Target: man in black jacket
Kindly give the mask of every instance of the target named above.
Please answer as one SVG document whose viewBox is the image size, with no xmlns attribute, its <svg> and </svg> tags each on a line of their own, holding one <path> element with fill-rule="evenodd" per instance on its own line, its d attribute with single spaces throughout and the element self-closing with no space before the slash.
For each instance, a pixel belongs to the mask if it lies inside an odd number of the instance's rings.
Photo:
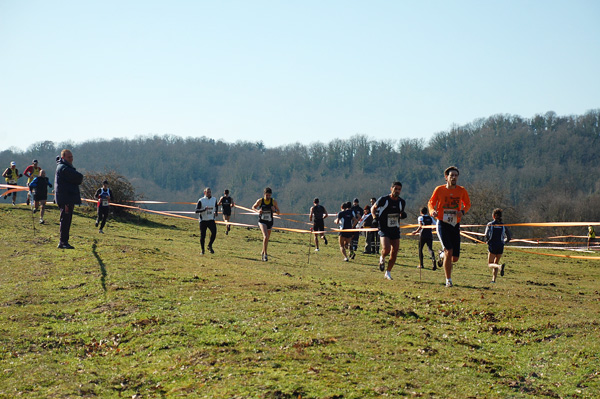
<svg viewBox="0 0 600 399">
<path fill-rule="evenodd" d="M 69 149 L 63 149 L 59 158 L 57 158 L 57 165 L 55 177 L 55 199 L 60 211 L 60 242 L 57 248 L 66 249 L 71 249 L 75 248 L 68 243 L 73 212 L 75 204 L 81 204 L 81 199 L 79 187 L 83 180 L 83 175 L 75 170 L 72 164 L 73 160 L 73 154 Z"/>
</svg>

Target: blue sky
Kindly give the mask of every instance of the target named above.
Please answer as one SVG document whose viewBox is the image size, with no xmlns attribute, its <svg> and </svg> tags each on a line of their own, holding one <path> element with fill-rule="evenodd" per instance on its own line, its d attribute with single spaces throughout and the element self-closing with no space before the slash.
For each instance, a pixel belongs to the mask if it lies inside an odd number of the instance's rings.
<svg viewBox="0 0 600 399">
<path fill-rule="evenodd" d="M 436 133 L 484 117 L 504 113 L 530 117 L 552 111 L 560 115 L 582 114 L 600 106 L 600 2 L 591 0 L 545 1 L 164 1 L 143 0 L 63 1 L 0 0 L 0 149 L 23 148 L 47 139 L 57 143 L 169 134 L 184 137 L 206 137 L 227 141 L 263 141 L 269 148 L 298 142 L 307 144 L 362 134 L 375 139 L 429 138 Z"/>
</svg>

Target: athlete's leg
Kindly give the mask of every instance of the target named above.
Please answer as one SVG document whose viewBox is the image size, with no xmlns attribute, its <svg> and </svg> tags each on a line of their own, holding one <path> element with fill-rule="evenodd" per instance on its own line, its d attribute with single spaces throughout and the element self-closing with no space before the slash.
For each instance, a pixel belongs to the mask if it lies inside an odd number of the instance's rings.
<svg viewBox="0 0 600 399">
<path fill-rule="evenodd" d="M 206 233 L 207 227 L 206 222 L 202 221 L 200 223 L 200 240 L 202 253 L 204 253 L 205 249 L 205 243 Z"/>
<path fill-rule="evenodd" d="M 208 248 L 211 249 L 212 249 L 212 245 L 214 242 L 215 241 L 217 232 L 216 223 L 214 220 L 210 220 L 212 221 L 209 221 L 208 226 L 207 226 L 210 231 L 210 239 L 208 244 Z"/>
<path fill-rule="evenodd" d="M 386 256 L 390 253 L 391 249 L 391 243 L 389 238 L 387 237 L 380 237 L 381 248 L 380 263 L 386 262 L 385 261 Z"/>
<path fill-rule="evenodd" d="M 492 281 L 495 282 L 498 274 L 498 272 L 501 268 L 500 262 L 501 254 L 498 254 L 488 253 L 488 267 L 492 269 Z"/>
<path fill-rule="evenodd" d="M 452 270 L 454 257 L 453 256 L 453 249 L 444 249 L 444 257 L 443 264 L 446 280 L 451 279 Z M 458 258 L 455 259 L 458 260 Z"/>
<path fill-rule="evenodd" d="M 99 216 L 101 219 L 100 229 L 101 231 L 104 227 L 106 223 L 108 217 L 109 211 L 109 207 L 99 207 Z"/>
<path fill-rule="evenodd" d="M 344 258 L 344 260 L 347 260 L 348 258 L 346 252 L 346 248 L 349 239 L 340 235 L 339 238 L 339 242 L 340 250 Z"/>
<path fill-rule="evenodd" d="M 390 258 L 388 264 L 387 271 L 391 271 L 396 262 L 398 250 L 399 250 L 399 239 L 391 239 L 389 240 L 390 244 Z"/>
<path fill-rule="evenodd" d="M 422 268 L 423 266 L 423 248 L 425 244 L 425 241 L 422 236 L 419 237 L 418 246 L 419 264 L 419 268 Z"/>
<path fill-rule="evenodd" d="M 433 249 L 433 237 L 425 242 L 428 247 L 428 250 L 430 254 L 430 256 L 433 262 L 435 263 L 435 255 Z"/>
<path fill-rule="evenodd" d="M 269 239 L 270 237 L 271 231 L 265 223 L 258 223 L 259 227 L 263 235 L 263 242 L 262 253 L 263 255 L 267 255 L 267 251 Z"/>
<path fill-rule="evenodd" d="M 46 207 L 46 200 L 39 200 L 38 203 L 40 207 L 40 218 L 42 221 L 45 213 Z"/>
</svg>

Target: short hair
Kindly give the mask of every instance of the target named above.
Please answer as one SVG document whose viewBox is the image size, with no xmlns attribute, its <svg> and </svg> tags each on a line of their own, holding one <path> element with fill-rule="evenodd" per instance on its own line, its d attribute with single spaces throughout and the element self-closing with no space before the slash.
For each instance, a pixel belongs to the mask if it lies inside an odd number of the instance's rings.
<svg viewBox="0 0 600 399">
<path fill-rule="evenodd" d="M 206 192 L 210 190 L 212 191 L 210 187 L 206 187 L 204 190 L 204 192 Z"/>
<path fill-rule="evenodd" d="M 72 152 L 68 149 L 64 149 L 61 151 L 60 158 L 64 158 L 67 153 L 71 153 Z"/>
<path fill-rule="evenodd" d="M 272 189 L 270 187 L 266 187 L 264 190 L 264 193 L 267 194 L 267 193 L 272 194 Z"/>
<path fill-rule="evenodd" d="M 460 173 L 457 167 L 455 166 L 451 166 L 444 170 L 444 176 L 448 176 L 451 171 L 456 171 L 459 176 Z"/>
<path fill-rule="evenodd" d="M 103 183 L 104 184 L 108 185 L 110 183 L 106 180 L 104 180 Z"/>
<path fill-rule="evenodd" d="M 493 210 L 492 215 L 495 218 L 501 219 L 502 217 L 503 210 L 501 208 L 497 208 Z"/>
<path fill-rule="evenodd" d="M 224 190 L 224 194 L 229 195 L 229 191 L 230 190 L 226 189 Z"/>
<path fill-rule="evenodd" d="M 314 198 L 313 202 L 316 204 L 320 203 L 319 202 L 319 198 Z"/>
<path fill-rule="evenodd" d="M 428 214 L 428 207 L 424 207 L 421 209 L 421 213 L 425 215 Z"/>
<path fill-rule="evenodd" d="M 396 182 L 393 182 L 391 187 L 400 186 L 402 189 L 402 183 L 398 181 L 394 181 Z"/>
<path fill-rule="evenodd" d="M 365 212 L 366 211 L 370 211 L 371 207 L 367 205 L 367 206 L 364 207 Z"/>
</svg>

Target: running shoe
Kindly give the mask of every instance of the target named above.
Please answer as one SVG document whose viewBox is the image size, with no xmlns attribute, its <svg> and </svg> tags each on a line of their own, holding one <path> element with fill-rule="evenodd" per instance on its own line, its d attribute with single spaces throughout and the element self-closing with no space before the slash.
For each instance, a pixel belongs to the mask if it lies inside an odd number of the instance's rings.
<svg viewBox="0 0 600 399">
<path fill-rule="evenodd" d="M 385 267 L 385 263 L 383 259 L 380 257 L 379 263 L 379 267 L 380 271 L 384 271 Z"/>
<path fill-rule="evenodd" d="M 40 219 L 39 224 L 43 224 L 46 222 L 42 219 Z"/>
<path fill-rule="evenodd" d="M 344 259 L 345 262 L 348 262 L 349 260 L 348 256 L 347 258 L 346 256 Z"/>
<path fill-rule="evenodd" d="M 505 264 L 503 264 L 505 263 L 501 264 L 500 275 L 503 276 L 504 276 L 505 270 Z"/>
<path fill-rule="evenodd" d="M 393 280 L 393 278 L 391 276 L 390 271 L 386 271 L 384 275 L 385 278 L 389 280 Z"/>
<path fill-rule="evenodd" d="M 67 243 L 59 243 L 58 248 L 61 249 L 74 249 L 74 247 Z"/>
<path fill-rule="evenodd" d="M 27 198 L 26 203 L 27 206 L 31 205 L 30 204 L 30 200 L 31 199 Z"/>
<path fill-rule="evenodd" d="M 98 227 L 99 223 L 99 222 L 97 219 L 95 222 L 95 227 Z"/>
<path fill-rule="evenodd" d="M 211 248 L 209 245 L 208 250 L 211 254 L 214 254 L 214 249 L 213 251 L 212 246 Z"/>
<path fill-rule="evenodd" d="M 100 228 L 98 232 L 101 234 L 104 234 L 103 230 L 101 229 Z"/>
<path fill-rule="evenodd" d="M 355 255 L 356 255 L 354 251 L 351 251 L 350 256 L 351 259 L 355 259 Z"/>
<path fill-rule="evenodd" d="M 446 287 L 453 287 L 452 281 L 447 281 L 446 283 Z"/>
<path fill-rule="evenodd" d="M 324 235 L 323 239 L 326 246 L 328 243 L 327 239 Z"/>
<path fill-rule="evenodd" d="M 315 252 L 319 252 L 319 248 L 317 248 L 316 247 Z"/>
</svg>

